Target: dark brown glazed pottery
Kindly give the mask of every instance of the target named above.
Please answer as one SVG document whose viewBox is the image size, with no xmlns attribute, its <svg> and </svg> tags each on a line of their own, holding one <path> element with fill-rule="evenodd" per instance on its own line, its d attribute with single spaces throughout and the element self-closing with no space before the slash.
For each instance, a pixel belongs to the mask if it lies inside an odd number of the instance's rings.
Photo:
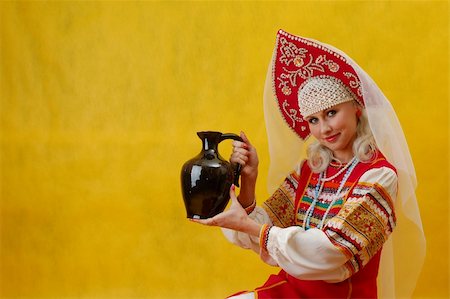
<svg viewBox="0 0 450 299">
<path fill-rule="evenodd" d="M 233 183 L 238 187 L 238 183 L 240 168 L 239 164 L 235 170 L 230 163 L 221 157 L 218 151 L 218 144 L 222 141 L 227 139 L 242 140 L 238 135 L 230 133 L 224 134 L 220 132 L 208 131 L 196 132 L 202 141 L 202 150 L 197 156 L 187 161 L 183 166 L 181 172 L 181 181 L 182 193 L 188 218 L 203 219 L 212 217 L 222 212 L 225 208 L 229 200 L 229 192 L 230 188 Z"/>
</svg>

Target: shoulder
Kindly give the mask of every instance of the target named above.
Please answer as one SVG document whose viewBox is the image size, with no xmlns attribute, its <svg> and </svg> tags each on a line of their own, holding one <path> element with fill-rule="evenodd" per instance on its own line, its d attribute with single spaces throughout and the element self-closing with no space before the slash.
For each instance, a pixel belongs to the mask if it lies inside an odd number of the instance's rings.
<svg viewBox="0 0 450 299">
<path fill-rule="evenodd" d="M 296 165 L 296 166 L 294 170 L 289 173 L 285 178 L 283 183 L 282 186 L 288 186 L 292 188 L 297 189 L 298 186 L 300 182 L 310 177 L 311 171 L 306 159 L 301 161 Z"/>
<path fill-rule="evenodd" d="M 396 173 L 397 172 L 396 169 L 386 158 L 380 151 L 377 151 L 374 159 L 364 164 L 366 164 L 367 171 L 369 170 L 383 168 L 388 168 L 392 170 L 392 171 Z"/>
<path fill-rule="evenodd" d="M 300 176 L 300 174 L 308 172 L 311 172 L 311 170 L 309 166 L 308 160 L 306 159 L 302 159 L 297 165 L 294 172 L 297 176 Z"/>
<path fill-rule="evenodd" d="M 383 184 L 383 182 L 388 181 L 396 181 L 397 179 L 397 174 L 395 170 L 390 167 L 386 166 L 377 166 L 379 167 L 374 167 L 366 170 L 361 176 L 359 180 L 361 182 L 374 183 L 378 183 L 376 182 Z"/>
<path fill-rule="evenodd" d="M 363 163 L 363 167 L 364 169 L 359 181 L 376 182 L 380 179 L 385 178 L 397 179 L 397 172 L 395 168 L 385 157 L 380 151 L 377 151 L 375 158 L 373 160 Z"/>
<path fill-rule="evenodd" d="M 358 186 L 372 186 L 372 188 L 379 189 L 379 188 L 383 189 L 392 195 L 396 194 L 398 180 L 397 173 L 395 167 L 390 163 L 386 159 L 380 152 L 373 161 L 366 163 L 365 167 L 366 169 L 360 177 L 358 181 Z"/>
</svg>

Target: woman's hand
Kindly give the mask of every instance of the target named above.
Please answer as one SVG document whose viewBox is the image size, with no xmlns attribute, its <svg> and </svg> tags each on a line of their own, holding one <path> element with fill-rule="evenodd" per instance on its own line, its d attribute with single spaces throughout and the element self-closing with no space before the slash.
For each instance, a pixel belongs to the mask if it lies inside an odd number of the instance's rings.
<svg viewBox="0 0 450 299">
<path fill-rule="evenodd" d="M 257 176 L 259 160 L 258 159 L 256 148 L 252 146 L 246 135 L 241 131 L 240 136 L 243 140 L 243 142 L 237 141 L 233 141 L 232 146 L 233 144 L 233 151 L 229 160 L 233 163 L 238 163 L 242 166 L 241 171 L 241 176 L 245 177 L 248 176 L 252 176 L 256 177 Z"/>
<path fill-rule="evenodd" d="M 245 134 L 241 132 L 240 136 L 243 140 L 243 142 L 237 141 L 233 141 L 233 153 L 231 154 L 230 161 L 233 163 L 239 163 L 241 166 L 241 186 L 239 198 L 239 201 L 244 208 L 247 208 L 255 202 L 255 194 L 256 182 L 258 174 L 258 166 L 259 162 L 256 150 L 252 145 Z"/>
<path fill-rule="evenodd" d="M 225 211 L 211 218 L 205 219 L 190 219 L 191 221 L 210 226 L 216 226 L 220 227 L 234 230 L 246 233 L 258 237 L 261 227 L 262 226 L 250 218 L 249 218 L 245 210 L 241 205 L 238 200 L 235 193 L 235 187 L 233 184 L 230 189 L 230 193 L 231 203 L 230 207 Z"/>
</svg>

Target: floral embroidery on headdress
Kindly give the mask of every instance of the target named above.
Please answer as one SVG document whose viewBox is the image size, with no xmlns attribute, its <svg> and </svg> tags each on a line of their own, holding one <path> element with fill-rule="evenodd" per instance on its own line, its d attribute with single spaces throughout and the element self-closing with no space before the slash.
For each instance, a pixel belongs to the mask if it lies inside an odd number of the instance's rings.
<svg viewBox="0 0 450 299">
<path fill-rule="evenodd" d="M 273 86 L 277 102 L 284 119 L 291 129 L 293 129 L 301 139 L 305 140 L 310 134 L 308 125 L 300 111 L 298 95 L 300 90 L 313 78 L 332 79 L 327 81 L 337 82 L 344 88 L 346 92 L 336 89 L 345 96 L 349 95 L 364 107 L 360 81 L 355 71 L 346 60 L 346 59 L 336 52 L 313 41 L 295 36 L 281 30 L 277 33 L 277 41 L 276 52 L 273 70 Z M 331 104 L 337 104 L 345 101 L 341 99 L 337 100 L 335 95 L 334 99 L 330 99 L 327 103 L 317 107 L 324 109 Z M 307 110 L 309 114 L 317 112 L 311 106 Z"/>
</svg>

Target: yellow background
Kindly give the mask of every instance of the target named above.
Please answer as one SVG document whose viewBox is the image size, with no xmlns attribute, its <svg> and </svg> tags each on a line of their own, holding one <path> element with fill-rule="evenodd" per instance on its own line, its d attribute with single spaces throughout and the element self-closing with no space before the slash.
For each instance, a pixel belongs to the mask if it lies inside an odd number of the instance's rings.
<svg viewBox="0 0 450 299">
<path fill-rule="evenodd" d="M 322 2 L 4 2 L 0 3 L 1 61 L 0 69 L 1 83 L 1 235 L 0 296 L 6 298 L 222 298 L 234 292 L 260 285 L 269 274 L 278 271 L 263 264 L 255 254 L 228 244 L 218 229 L 200 226 L 186 221 L 179 180 L 181 165 L 200 151 L 200 141 L 194 133 L 201 130 L 215 130 L 238 133 L 243 129 L 258 149 L 261 162 L 258 196 L 261 200 L 268 195 L 265 186 L 268 158 L 262 107 L 263 83 L 278 29 L 321 40 L 340 48 L 356 60 L 376 81 L 393 104 L 403 125 L 415 163 L 419 184 L 417 192 L 427 239 L 427 257 L 414 298 L 448 298 L 448 165 L 448 65 L 448 2 Z M 228 157 L 231 145 L 226 141 L 220 146 L 223 157 Z"/>
</svg>

